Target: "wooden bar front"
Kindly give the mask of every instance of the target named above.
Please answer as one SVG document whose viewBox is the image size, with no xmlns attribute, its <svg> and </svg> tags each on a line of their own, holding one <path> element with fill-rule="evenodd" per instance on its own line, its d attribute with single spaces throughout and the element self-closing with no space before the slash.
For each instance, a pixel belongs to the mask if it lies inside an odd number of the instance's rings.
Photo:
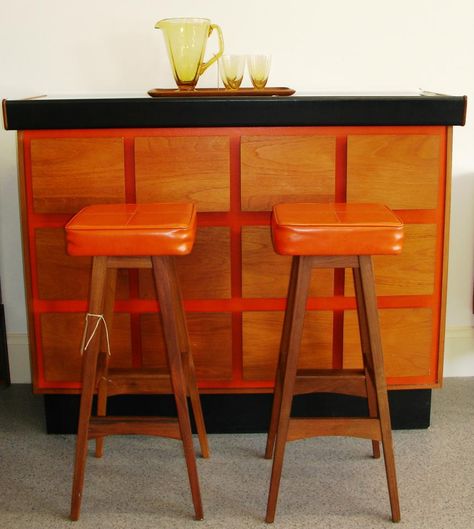
<svg viewBox="0 0 474 529">
<path fill-rule="evenodd" d="M 195 201 L 198 208 L 199 229 L 194 253 L 178 261 L 200 386 L 203 391 L 269 391 L 272 386 L 289 271 L 289 259 L 273 253 L 269 229 L 269 214 L 272 204 L 283 201 L 315 201 L 382 202 L 393 208 L 406 225 L 406 243 L 401 257 L 376 257 L 375 265 L 386 369 L 391 388 L 431 388 L 441 384 L 449 207 L 451 126 L 340 126 L 157 128 L 34 130 L 19 132 L 21 202 L 34 385 L 37 392 L 69 392 L 78 390 L 81 330 L 86 307 L 90 259 L 66 256 L 63 226 L 75 212 L 87 204 L 120 202 Z M 319 270 L 314 273 L 300 361 L 301 368 L 357 367 L 361 365 L 352 280 L 340 270 Z M 112 365 L 116 367 L 162 367 L 165 362 L 160 325 L 149 271 L 121 272 L 112 343 Z"/>
</svg>

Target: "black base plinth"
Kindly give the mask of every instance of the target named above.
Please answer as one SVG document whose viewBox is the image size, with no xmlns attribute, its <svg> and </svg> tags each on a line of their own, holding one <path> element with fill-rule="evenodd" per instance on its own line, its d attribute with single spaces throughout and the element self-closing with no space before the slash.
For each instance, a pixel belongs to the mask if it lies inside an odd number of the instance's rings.
<svg viewBox="0 0 474 529">
<path fill-rule="evenodd" d="M 259 433 L 267 431 L 271 409 L 272 394 L 202 394 L 201 399 L 208 433 Z M 393 429 L 424 429 L 430 426 L 431 394 L 431 389 L 389 391 L 389 397 L 392 425 Z M 311 416 L 360 416 L 367 415 L 367 402 L 363 398 L 331 394 L 296 395 L 293 402 L 292 416 Z M 108 415 L 147 415 L 172 416 L 176 414 L 173 396 L 167 395 L 128 395 L 111 397 L 108 401 Z M 69 434 L 76 433 L 78 417 L 79 395 L 48 394 L 44 396 L 47 432 L 53 434 Z"/>
<path fill-rule="evenodd" d="M 0 303 L 0 387 L 5 387 L 10 385 L 10 377 L 9 362 L 7 346 L 4 305 Z M 0 293 L 0 300 L 1 302 L 1 291 Z"/>
</svg>

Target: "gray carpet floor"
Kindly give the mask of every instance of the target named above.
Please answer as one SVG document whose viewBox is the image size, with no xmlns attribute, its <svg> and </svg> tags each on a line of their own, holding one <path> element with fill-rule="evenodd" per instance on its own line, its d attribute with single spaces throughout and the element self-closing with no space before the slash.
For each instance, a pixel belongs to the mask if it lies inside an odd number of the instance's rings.
<svg viewBox="0 0 474 529">
<path fill-rule="evenodd" d="M 266 436 L 260 434 L 210 435 L 211 459 L 198 461 L 205 516 L 205 521 L 195 522 L 180 442 L 148 437 L 114 437 L 107 439 L 104 459 L 88 458 L 81 519 L 72 523 L 68 519 L 75 437 L 66 435 L 46 435 L 41 397 L 33 396 L 28 386 L 15 385 L 0 391 L 0 529 L 57 529 L 61 528 L 96 529 L 146 529 L 150 528 L 249 529 L 270 527 L 264 520 L 271 463 L 262 458 Z M 474 529 L 474 378 L 446 379 L 443 390 L 433 390 L 431 427 L 426 430 L 394 431 L 394 437 L 402 517 L 399 527 L 437 529 Z M 274 529 L 363 529 L 392 527 L 383 461 L 370 458 L 370 442 L 356 439 L 338 438 L 319 438 L 290 443 L 287 448 L 276 519 Z"/>
</svg>

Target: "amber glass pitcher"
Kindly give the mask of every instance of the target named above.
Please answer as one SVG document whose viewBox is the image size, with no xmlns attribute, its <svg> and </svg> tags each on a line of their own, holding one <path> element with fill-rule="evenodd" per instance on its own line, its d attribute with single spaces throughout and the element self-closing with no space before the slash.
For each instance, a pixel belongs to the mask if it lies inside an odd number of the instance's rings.
<svg viewBox="0 0 474 529">
<path fill-rule="evenodd" d="M 175 80 L 180 90 L 193 90 L 196 85 L 201 74 L 223 54 L 224 48 L 222 31 L 219 26 L 204 18 L 171 18 L 162 20 L 156 23 L 155 28 L 162 30 Z M 207 41 L 214 29 L 217 31 L 219 42 L 219 51 L 208 61 L 204 63 L 204 57 Z"/>
</svg>

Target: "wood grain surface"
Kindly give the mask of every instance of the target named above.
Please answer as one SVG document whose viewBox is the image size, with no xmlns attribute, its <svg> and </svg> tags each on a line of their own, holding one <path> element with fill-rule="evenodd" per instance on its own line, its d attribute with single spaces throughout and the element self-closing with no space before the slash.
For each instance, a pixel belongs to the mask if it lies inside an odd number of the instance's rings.
<svg viewBox="0 0 474 529">
<path fill-rule="evenodd" d="M 242 211 L 261 211 L 270 210 L 274 203 L 288 201 L 306 201 L 327 202 L 335 200 L 335 169 L 336 141 L 334 137 L 316 136 L 243 136 L 241 140 L 241 167 Z"/>
<path fill-rule="evenodd" d="M 227 211 L 229 207 L 229 140 L 226 136 L 183 137 L 139 137 L 135 139 L 135 162 L 136 196 L 138 202 L 173 202 L 194 201 L 197 205 L 198 211 Z"/>
<path fill-rule="evenodd" d="M 81 208 L 91 204 L 124 202 L 125 196 L 123 138 L 43 138 L 31 140 L 31 169 L 34 211 L 38 213 L 75 213 Z"/>
<path fill-rule="evenodd" d="M 351 202 L 371 202 L 385 204 L 393 209 L 435 209 L 438 205 L 438 189 L 440 173 L 440 139 L 438 135 L 425 135 L 421 134 L 405 135 L 392 134 L 388 135 L 376 135 L 349 136 L 347 140 L 347 200 Z"/>
</svg>

